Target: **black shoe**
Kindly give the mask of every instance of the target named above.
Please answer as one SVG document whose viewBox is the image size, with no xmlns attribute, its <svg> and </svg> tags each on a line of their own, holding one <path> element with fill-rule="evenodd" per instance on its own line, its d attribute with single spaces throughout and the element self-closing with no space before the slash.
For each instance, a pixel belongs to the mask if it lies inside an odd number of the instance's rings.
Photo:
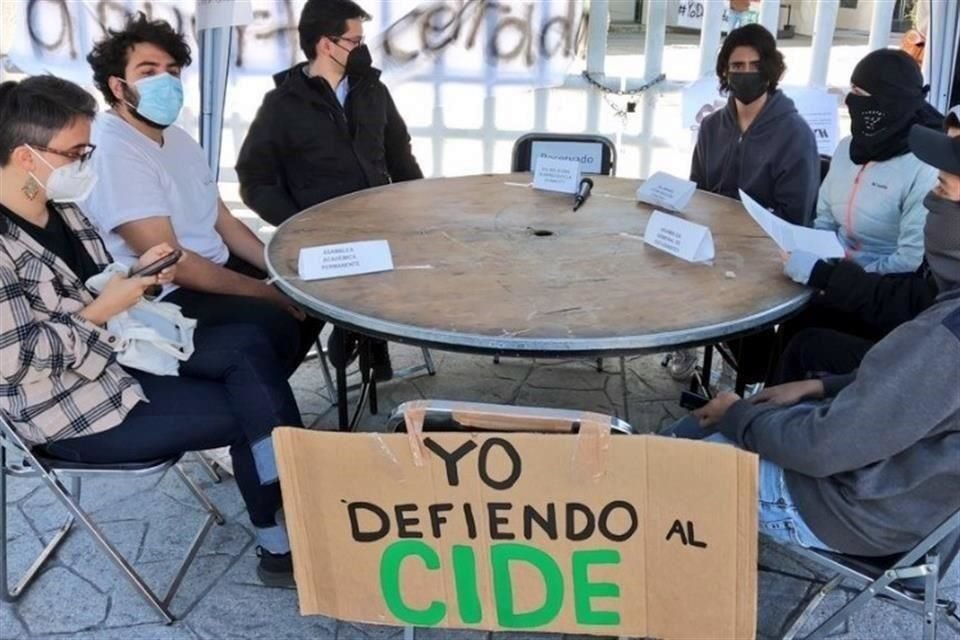
<svg viewBox="0 0 960 640">
<path fill-rule="evenodd" d="M 293 571 L 292 558 L 290 553 L 278 554 L 273 554 L 258 545 L 257 550 L 259 561 L 257 569 L 257 574 L 261 582 L 265 585 L 271 587 L 296 588 Z"/>
<path fill-rule="evenodd" d="M 387 341 L 374 340 L 370 342 L 371 360 L 371 365 L 374 379 L 378 382 L 385 382 L 391 380 L 393 376 L 393 370 L 389 354 L 388 345 Z"/>
<path fill-rule="evenodd" d="M 330 362 L 334 367 L 346 369 L 358 357 L 358 335 L 339 328 L 334 328 L 328 340 L 327 346 L 328 350 L 328 358 Z M 342 351 L 340 336 L 344 336 L 346 344 L 346 352 Z"/>
</svg>

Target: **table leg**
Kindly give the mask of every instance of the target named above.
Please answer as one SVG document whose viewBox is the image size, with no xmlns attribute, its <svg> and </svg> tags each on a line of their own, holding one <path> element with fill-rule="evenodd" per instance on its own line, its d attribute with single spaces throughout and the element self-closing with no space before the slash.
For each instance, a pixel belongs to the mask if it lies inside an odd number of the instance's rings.
<svg viewBox="0 0 960 640">
<path fill-rule="evenodd" d="M 710 397 L 710 385 L 712 362 L 714 349 L 713 345 L 707 345 L 704 349 L 704 359 L 701 376 L 701 382 L 702 392 L 706 397 Z"/>
<path fill-rule="evenodd" d="M 349 408 L 347 404 L 347 376 L 345 363 L 335 364 L 336 376 L 336 388 L 338 415 L 338 424 L 339 430 L 344 431 L 349 429 Z M 347 349 L 346 333 L 342 331 L 337 331 L 333 334 L 338 337 L 340 353 L 346 353 Z"/>
</svg>

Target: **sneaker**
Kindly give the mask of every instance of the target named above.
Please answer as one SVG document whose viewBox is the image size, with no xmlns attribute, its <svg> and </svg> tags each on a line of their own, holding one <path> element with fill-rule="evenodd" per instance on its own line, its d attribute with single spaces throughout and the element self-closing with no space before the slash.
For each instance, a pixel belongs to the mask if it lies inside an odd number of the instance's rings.
<svg viewBox="0 0 960 640">
<path fill-rule="evenodd" d="M 329 337 L 327 345 L 328 351 L 328 359 L 333 366 L 347 368 L 358 357 L 358 338 L 356 334 L 335 327 Z M 346 339 L 346 352 L 341 352 L 341 340 L 338 338 L 343 334 Z"/>
<path fill-rule="evenodd" d="M 393 376 L 393 370 L 390 358 L 387 341 L 375 340 L 370 342 L 371 362 L 373 377 L 377 382 L 385 382 L 391 380 Z"/>
<path fill-rule="evenodd" d="M 257 569 L 257 574 L 260 580 L 266 587 L 295 588 L 296 584 L 294 579 L 291 553 L 273 554 L 258 545 L 256 551 L 259 558 L 259 563 Z"/>
<path fill-rule="evenodd" d="M 690 349 L 675 351 L 668 355 L 666 366 L 669 374 L 674 380 L 681 381 L 688 380 L 695 372 L 698 362 L 697 354 L 694 350 Z"/>
</svg>

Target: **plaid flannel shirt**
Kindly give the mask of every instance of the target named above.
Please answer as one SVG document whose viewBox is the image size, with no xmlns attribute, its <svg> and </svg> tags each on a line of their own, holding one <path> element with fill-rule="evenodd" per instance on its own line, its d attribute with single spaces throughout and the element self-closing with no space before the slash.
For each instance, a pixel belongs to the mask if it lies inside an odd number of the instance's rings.
<svg viewBox="0 0 960 640">
<path fill-rule="evenodd" d="M 115 348 L 118 338 L 105 329 L 82 318 L 78 313 L 94 299 L 83 283 L 62 260 L 6 219 L 0 218 L 0 408 L 23 438 L 34 444 L 103 432 L 119 424 L 136 403 L 146 399 L 138 383 L 115 362 Z M 74 204 L 56 204 L 65 223 L 78 237 L 94 262 L 103 269 L 111 258 L 95 228 Z"/>
</svg>

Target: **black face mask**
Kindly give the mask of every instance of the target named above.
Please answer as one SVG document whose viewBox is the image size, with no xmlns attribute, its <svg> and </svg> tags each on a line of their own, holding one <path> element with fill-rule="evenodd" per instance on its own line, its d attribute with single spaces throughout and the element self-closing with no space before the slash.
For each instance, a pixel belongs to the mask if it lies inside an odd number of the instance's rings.
<svg viewBox="0 0 960 640">
<path fill-rule="evenodd" d="M 864 96 L 851 93 L 846 96 L 846 104 L 850 113 L 852 138 L 850 148 L 851 159 L 855 164 L 862 165 L 872 161 L 882 161 L 905 154 L 909 151 L 908 135 L 910 127 L 914 122 L 918 107 L 915 100 L 908 98 L 896 100 L 883 99 L 873 96 Z"/>
<path fill-rule="evenodd" d="M 762 76 L 760 72 L 730 72 L 727 77 L 727 83 L 733 96 L 740 102 L 746 105 L 751 104 L 764 95 L 767 91 L 769 84 L 766 78 Z"/>
<path fill-rule="evenodd" d="M 924 243 L 926 260 L 941 293 L 960 287 L 960 203 L 948 200 L 930 192 L 922 202 L 928 211 L 924 229 Z"/>
<path fill-rule="evenodd" d="M 368 74 L 372 66 L 372 59 L 368 47 L 362 44 L 350 50 L 347 57 L 346 64 L 337 62 L 344 67 L 344 71 L 347 76 L 363 76 Z M 340 48 L 346 50 L 346 48 L 336 43 Z"/>
</svg>

